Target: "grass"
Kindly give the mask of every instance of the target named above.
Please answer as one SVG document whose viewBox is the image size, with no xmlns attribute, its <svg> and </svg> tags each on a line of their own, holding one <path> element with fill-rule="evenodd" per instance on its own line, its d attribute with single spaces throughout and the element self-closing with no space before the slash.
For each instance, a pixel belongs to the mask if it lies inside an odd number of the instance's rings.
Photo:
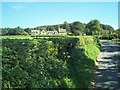
<svg viewBox="0 0 120 90">
<path fill-rule="evenodd" d="M 115 43 L 120 45 L 120 39 L 113 39 L 112 41 Z"/>
<path fill-rule="evenodd" d="M 32 37 L 30 36 L 18 35 L 13 35 L 9 36 L 0 36 L 0 39 L 8 39 L 6 38 L 13 39 L 32 39 Z"/>
<path fill-rule="evenodd" d="M 71 36 L 63 35 L 59 36 L 61 35 L 57 36 L 59 35 L 54 36 L 56 35 L 51 36 L 53 35 L 48 35 L 44 36 L 46 35 L 42 36 L 36 36 L 22 35 L 12 35 L 8 36 L 0 36 L 0 39 L 8 39 L 6 38 L 13 39 L 29 39 L 38 38 L 42 38 L 55 37 L 69 37 L 74 38 L 72 37 L 78 38 L 82 38 L 80 37 L 85 38 L 87 39 L 88 37 L 92 39 L 91 36 Z"/>
</svg>

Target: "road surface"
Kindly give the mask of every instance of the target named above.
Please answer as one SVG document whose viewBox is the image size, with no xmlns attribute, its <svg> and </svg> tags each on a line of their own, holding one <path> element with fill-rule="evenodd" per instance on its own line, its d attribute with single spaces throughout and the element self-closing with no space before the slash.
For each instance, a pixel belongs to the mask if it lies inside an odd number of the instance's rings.
<svg viewBox="0 0 120 90">
<path fill-rule="evenodd" d="M 120 90 L 120 46 L 106 40 L 101 40 L 102 45 L 101 50 L 101 51 L 97 60 L 97 69 L 95 70 L 95 74 L 92 82 L 93 84 L 93 90 L 102 90 L 100 89 L 108 90 Z"/>
</svg>

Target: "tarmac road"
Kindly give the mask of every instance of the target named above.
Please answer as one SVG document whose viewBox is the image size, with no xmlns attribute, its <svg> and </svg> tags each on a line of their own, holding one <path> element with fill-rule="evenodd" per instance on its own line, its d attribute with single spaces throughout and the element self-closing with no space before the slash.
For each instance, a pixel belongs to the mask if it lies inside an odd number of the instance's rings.
<svg viewBox="0 0 120 90">
<path fill-rule="evenodd" d="M 97 69 L 95 70 L 95 74 L 92 82 L 93 84 L 93 90 L 104 90 L 102 89 L 107 90 L 120 90 L 120 46 L 112 42 L 110 42 L 106 40 L 101 40 L 102 45 L 101 50 L 101 51 L 97 60 Z"/>
</svg>

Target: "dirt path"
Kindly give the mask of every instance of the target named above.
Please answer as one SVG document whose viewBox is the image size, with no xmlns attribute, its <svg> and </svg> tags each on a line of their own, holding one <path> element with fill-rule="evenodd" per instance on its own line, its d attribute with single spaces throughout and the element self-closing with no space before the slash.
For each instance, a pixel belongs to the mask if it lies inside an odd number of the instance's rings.
<svg viewBox="0 0 120 90">
<path fill-rule="evenodd" d="M 94 89 L 92 90 L 96 89 L 100 89 L 99 90 L 101 89 L 110 90 L 120 90 L 120 46 L 106 40 L 101 40 L 102 46 L 100 54 L 98 59 L 97 66 L 98 67 L 95 72 L 95 75 L 93 79 L 93 87 Z"/>
</svg>

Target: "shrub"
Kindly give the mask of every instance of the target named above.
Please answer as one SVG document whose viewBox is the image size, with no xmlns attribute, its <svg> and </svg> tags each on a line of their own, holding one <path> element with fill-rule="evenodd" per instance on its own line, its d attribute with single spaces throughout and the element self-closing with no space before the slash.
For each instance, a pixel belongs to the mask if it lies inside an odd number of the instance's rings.
<svg viewBox="0 0 120 90">
<path fill-rule="evenodd" d="M 50 37 L 46 38 L 28 39 L 3 39 L 3 52 L 2 59 L 3 67 L 2 71 L 3 79 L 3 88 L 88 88 L 93 74 L 94 67 L 94 63 L 96 60 L 99 50 L 97 46 L 99 45 L 97 40 L 96 42 L 92 37 L 77 37 L 71 36 L 73 37 Z"/>
</svg>

